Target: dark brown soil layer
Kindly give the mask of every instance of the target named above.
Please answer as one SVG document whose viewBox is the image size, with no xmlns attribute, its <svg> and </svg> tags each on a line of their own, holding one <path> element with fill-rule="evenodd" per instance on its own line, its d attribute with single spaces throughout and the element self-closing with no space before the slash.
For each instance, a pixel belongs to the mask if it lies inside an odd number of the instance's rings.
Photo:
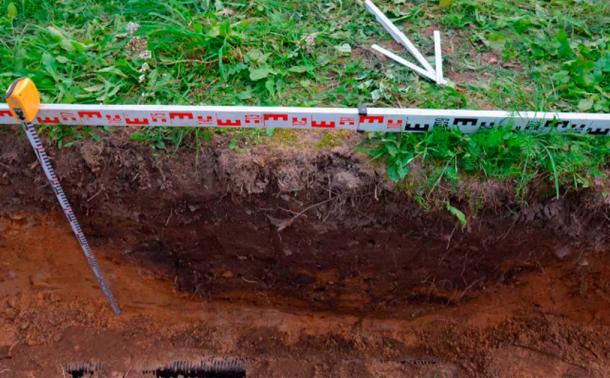
<svg viewBox="0 0 610 378">
<path fill-rule="evenodd" d="M 337 310 L 391 312 L 411 302 L 450 304 L 471 296 L 489 284 L 510 284 L 519 274 L 537 269 L 561 247 L 563 255 L 584 244 L 602 250 L 610 234 L 609 206 L 589 192 L 531 205 L 513 215 L 506 209 L 513 205 L 505 188 L 484 184 L 464 188 L 460 198 L 474 197 L 477 190 L 487 198 L 477 216 L 471 217 L 469 229 L 463 230 L 449 214 L 443 211 L 424 214 L 419 206 L 386 182 L 382 175 L 352 152 L 353 139 L 340 149 L 318 149 L 307 146 L 262 145 L 245 152 L 232 152 L 221 142 L 208 145 L 199 152 L 157 153 L 146 147 L 129 141 L 127 135 L 115 133 L 101 142 L 83 142 L 72 148 L 51 152 L 60 179 L 90 237 L 118 244 L 125 255 L 157 267 L 175 279 L 180 288 L 208 297 L 231 297 L 232 290 L 270 291 L 290 297 L 304 305 Z M 0 138 L 2 174 L 0 201 L 2 212 L 54 209 L 58 208 L 27 144 L 12 133 Z M 367 293 L 355 301 L 354 293 Z M 459 196 L 450 200 L 459 206 Z M 313 141 L 319 134 L 307 135 Z"/>
</svg>

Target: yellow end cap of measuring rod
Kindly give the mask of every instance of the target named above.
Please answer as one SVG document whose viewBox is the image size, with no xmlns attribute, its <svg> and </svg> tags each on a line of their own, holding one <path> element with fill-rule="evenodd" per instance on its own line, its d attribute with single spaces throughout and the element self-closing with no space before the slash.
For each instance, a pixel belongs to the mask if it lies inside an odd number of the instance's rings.
<svg viewBox="0 0 610 378">
<path fill-rule="evenodd" d="M 13 82 L 7 91 L 5 99 L 11 111 L 12 115 L 17 121 L 21 122 L 25 121 L 32 122 L 38 113 L 40 106 L 40 95 L 33 81 L 28 78 L 20 78 Z"/>
</svg>

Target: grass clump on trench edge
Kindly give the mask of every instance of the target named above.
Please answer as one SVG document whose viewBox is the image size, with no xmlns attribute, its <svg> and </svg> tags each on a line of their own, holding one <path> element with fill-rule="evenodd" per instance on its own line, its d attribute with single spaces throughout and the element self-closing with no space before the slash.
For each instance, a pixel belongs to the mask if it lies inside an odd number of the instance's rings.
<svg viewBox="0 0 610 378">
<path fill-rule="evenodd" d="M 45 103 L 207 104 L 224 105 L 339 106 L 355 107 L 363 102 L 376 107 L 407 107 L 610 112 L 610 2 L 572 0 L 556 1 L 527 0 L 375 1 L 428 56 L 433 55 L 432 29 L 442 30 L 446 73 L 453 86 L 442 88 L 419 78 L 410 71 L 372 54 L 368 48 L 375 41 L 401 51 L 359 1 L 187 0 L 0 0 L 0 86 L 7 87 L 16 77 L 27 76 L 35 81 Z M 420 194 L 434 192 L 441 182 L 455 183 L 464 175 L 514 180 L 518 197 L 525 198 L 532 182 L 541 179 L 549 181 L 556 197 L 564 190 L 585 188 L 609 166 L 609 139 L 574 135 L 547 135 L 519 134 L 504 128 L 466 136 L 450 130 L 436 130 L 428 134 L 370 135 L 365 146 L 373 158 L 387 162 L 388 177 L 398 182 L 408 175 L 410 163 L 417 161 L 425 165 L 426 176 L 415 190 Z M 196 148 L 220 131 L 163 127 L 142 129 L 130 134 L 133 139 L 160 149 Z M 43 129 L 59 146 L 67 147 L 83 138 L 100 139 L 108 129 L 100 128 L 54 126 Z M 273 131 L 231 131 L 231 149 L 263 142 Z"/>
<path fill-rule="evenodd" d="M 526 199 L 530 183 L 536 180 L 548 180 L 552 182 L 553 193 L 558 199 L 562 188 L 571 188 L 575 189 L 588 188 L 596 177 L 605 177 L 603 170 L 610 159 L 610 138 L 599 138 L 576 134 L 561 134 L 553 132 L 547 134 L 519 133 L 507 128 L 497 128 L 470 134 L 464 134 L 458 131 L 438 128 L 428 133 L 414 134 L 394 134 L 372 135 L 367 142 L 371 147 L 365 150 L 375 159 L 385 159 L 389 178 L 398 182 L 405 178 L 409 173 L 411 164 L 416 160 L 424 166 L 424 179 L 416 192 L 424 197 L 434 191 L 441 181 L 451 184 L 457 184 L 461 175 L 476 175 L 494 179 L 511 180 L 516 183 L 515 193 L 519 199 Z"/>
</svg>

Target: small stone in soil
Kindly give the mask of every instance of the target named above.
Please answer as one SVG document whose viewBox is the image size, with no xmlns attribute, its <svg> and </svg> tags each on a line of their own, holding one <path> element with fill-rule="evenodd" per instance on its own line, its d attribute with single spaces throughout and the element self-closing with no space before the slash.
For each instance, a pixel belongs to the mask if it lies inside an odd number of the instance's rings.
<svg viewBox="0 0 610 378">
<path fill-rule="evenodd" d="M 588 266 L 589 264 L 588 260 L 584 259 L 580 261 L 579 264 L 579 265 L 585 267 L 583 266 Z"/>
<path fill-rule="evenodd" d="M 571 254 L 571 251 L 570 247 L 566 246 L 564 246 L 562 247 L 556 248 L 554 251 L 555 256 L 560 260 L 562 260 L 567 257 Z"/>
<path fill-rule="evenodd" d="M 16 319 L 19 314 L 19 312 L 17 309 L 13 308 L 9 308 L 4 311 L 4 317 L 9 320 L 12 321 Z"/>
<path fill-rule="evenodd" d="M 23 214 L 12 213 L 8 215 L 11 220 L 18 221 L 23 220 L 25 217 L 25 215 Z"/>
<path fill-rule="evenodd" d="M 50 278 L 48 273 L 44 272 L 37 272 L 30 276 L 30 283 L 32 287 L 39 288 L 46 288 L 50 287 L 49 282 L 45 282 Z"/>
<path fill-rule="evenodd" d="M 222 275 L 222 277 L 228 279 L 233 278 L 234 274 L 230 271 L 225 271 Z"/>
<path fill-rule="evenodd" d="M 7 305 L 12 308 L 17 308 L 17 301 L 16 297 L 12 296 L 7 299 Z"/>
</svg>

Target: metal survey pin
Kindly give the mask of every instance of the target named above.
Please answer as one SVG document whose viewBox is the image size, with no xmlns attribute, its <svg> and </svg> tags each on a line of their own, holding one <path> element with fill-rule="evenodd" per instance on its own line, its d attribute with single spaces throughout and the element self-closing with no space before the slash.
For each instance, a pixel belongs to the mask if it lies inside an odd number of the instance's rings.
<svg viewBox="0 0 610 378">
<path fill-rule="evenodd" d="M 57 177 L 40 139 L 32 122 L 35 118 L 40 108 L 40 96 L 34 83 L 29 78 L 22 78 L 13 82 L 7 92 L 5 98 L 13 117 L 22 124 L 22 126 L 40 164 L 75 235 L 92 270 L 100 287 L 106 296 L 115 314 L 120 316 L 121 310 L 110 289 L 108 284 L 103 275 L 91 248 Z"/>
</svg>

